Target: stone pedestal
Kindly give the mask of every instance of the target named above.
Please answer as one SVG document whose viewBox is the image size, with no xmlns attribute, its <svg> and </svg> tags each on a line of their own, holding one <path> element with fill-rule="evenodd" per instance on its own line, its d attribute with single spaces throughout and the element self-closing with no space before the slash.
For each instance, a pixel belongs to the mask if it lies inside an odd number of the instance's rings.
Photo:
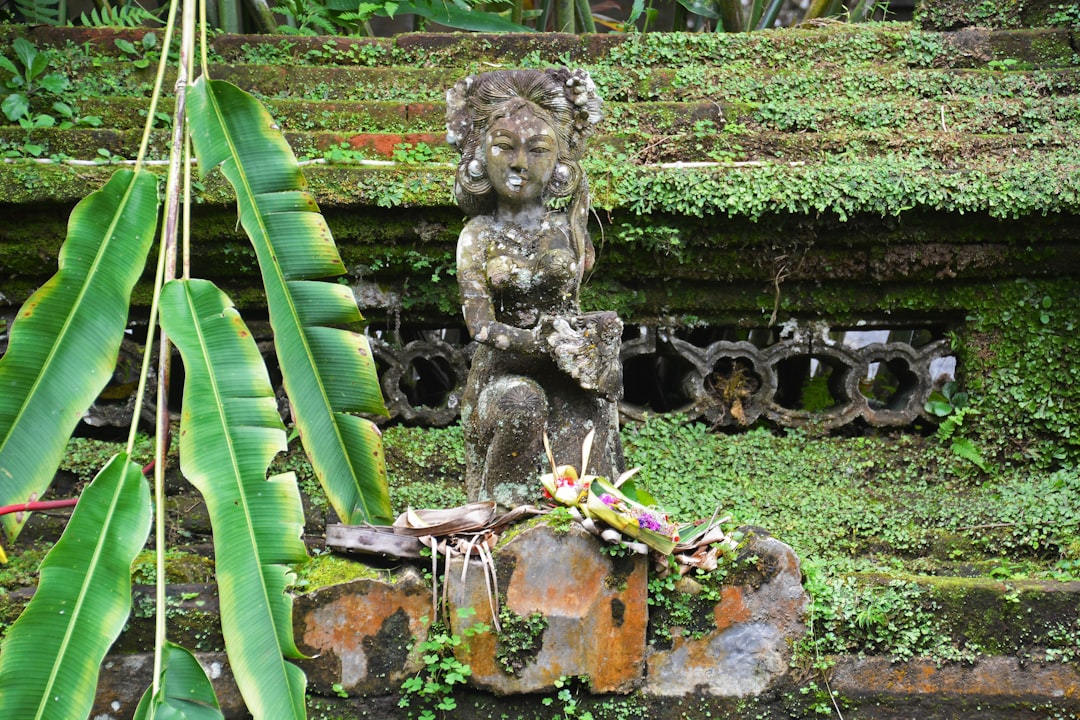
<svg viewBox="0 0 1080 720">
<path fill-rule="evenodd" d="M 374 579 L 362 579 L 322 588 L 297 598 L 293 607 L 294 633 L 298 648 L 313 659 L 297 662 L 307 673 L 310 690 L 329 695 L 335 694 L 334 684 L 339 682 L 342 690 L 351 694 L 383 695 L 397 692 L 403 680 L 419 671 L 421 664 L 416 652 L 410 650 L 416 638 L 425 638 L 428 625 L 421 620 L 431 614 L 431 591 L 415 569 L 408 568 L 390 582 Z"/>
<path fill-rule="evenodd" d="M 503 695 L 553 691 L 560 677 L 586 677 L 592 693 L 626 693 L 636 688 L 643 679 L 647 620 L 647 562 L 644 556 L 612 557 L 602 552 L 600 542 L 575 523 L 562 530 L 540 524 L 530 527 L 499 547 L 496 553 L 498 592 L 505 611 L 522 618 L 540 612 L 547 625 L 532 638 L 518 637 L 514 648 L 519 648 L 516 672 L 510 672 L 497 660 L 501 641 L 495 631 L 474 636 L 458 658 L 471 665 L 471 685 Z M 464 583 L 460 583 L 461 562 L 452 565 L 449 595 L 453 628 L 457 635 L 474 622 L 493 623 L 482 569 L 477 562 L 468 572 Z M 474 608 L 476 614 L 460 620 L 453 608 Z"/>
<path fill-rule="evenodd" d="M 739 550 L 739 560 L 730 583 L 721 587 L 721 598 L 692 637 L 687 628 L 669 627 L 671 641 L 650 645 L 645 693 L 658 696 L 679 696 L 694 693 L 715 696 L 745 696 L 761 693 L 787 672 L 792 642 L 806 631 L 801 619 L 809 599 L 802 587 L 799 560 L 789 546 L 767 535 L 753 534 Z"/>
<path fill-rule="evenodd" d="M 805 631 L 801 617 L 808 599 L 802 588 L 798 559 L 789 547 L 763 533 L 751 534 L 720 590 L 719 602 L 695 597 L 694 628 L 675 627 L 664 609 L 648 606 L 648 559 L 642 555 L 610 556 L 601 542 L 575 523 L 554 527 L 543 520 L 516 532 L 495 550 L 495 583 L 490 588 L 480 561 L 453 560 L 447 575 L 440 569 L 439 588 L 453 632 L 465 640 L 456 650 L 459 660 L 471 666 L 470 686 L 502 696 L 556 691 L 561 677 L 581 677 L 595 694 L 642 692 L 660 698 L 702 693 L 716 697 L 736 697 L 762 693 L 787 673 L 791 643 Z M 389 581 L 363 579 L 323 588 L 297 598 L 294 609 L 294 630 L 299 648 L 314 658 L 298 663 L 306 670 L 313 690 L 332 696 L 336 682 L 349 694 L 385 695 L 397 692 L 403 680 L 421 670 L 420 660 L 410 648 L 427 634 L 431 607 L 431 588 L 411 567 Z M 493 630 L 492 593 L 501 607 L 502 634 Z M 492 629 L 474 634 L 464 632 L 478 622 Z M 652 644 L 646 635 L 651 621 Z M 657 627 L 666 630 L 658 641 Z"/>
</svg>

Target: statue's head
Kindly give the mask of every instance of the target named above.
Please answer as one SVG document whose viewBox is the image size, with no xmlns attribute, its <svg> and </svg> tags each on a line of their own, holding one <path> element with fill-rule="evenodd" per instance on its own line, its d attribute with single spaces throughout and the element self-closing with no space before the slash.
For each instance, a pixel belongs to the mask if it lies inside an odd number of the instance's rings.
<svg viewBox="0 0 1080 720">
<path fill-rule="evenodd" d="M 510 142 L 532 142 L 547 148 L 551 154 L 550 163 L 540 162 L 546 181 L 539 193 L 541 201 L 573 195 L 582 183 L 580 163 L 586 139 L 600 119 L 600 102 L 590 77 L 585 71 L 560 68 L 545 70 L 512 70 L 492 72 L 466 78 L 447 91 L 447 140 L 461 155 L 455 182 L 455 195 L 460 206 L 471 216 L 492 211 L 506 182 L 503 152 L 510 152 Z M 522 180 L 513 177 L 511 185 Z"/>
</svg>

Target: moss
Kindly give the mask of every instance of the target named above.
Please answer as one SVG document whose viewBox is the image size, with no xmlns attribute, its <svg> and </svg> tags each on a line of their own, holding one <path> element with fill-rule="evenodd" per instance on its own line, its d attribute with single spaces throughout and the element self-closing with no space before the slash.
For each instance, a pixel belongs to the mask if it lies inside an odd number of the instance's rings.
<svg viewBox="0 0 1080 720">
<path fill-rule="evenodd" d="M 329 553 L 314 556 L 295 568 L 297 577 L 293 585 L 294 589 L 304 592 L 310 592 L 326 586 L 340 584 L 360 579 L 387 580 L 387 571 L 375 570 L 362 562 Z"/>
<path fill-rule="evenodd" d="M 178 549 L 171 549 L 166 552 L 166 583 L 171 584 L 196 584 L 213 582 L 215 565 L 213 559 L 200 555 Z M 152 550 L 143 550 L 136 557 L 132 564 L 132 582 L 139 584 L 154 584 L 156 576 L 156 552 Z"/>
<path fill-rule="evenodd" d="M 927 589 L 925 599 L 926 609 L 933 613 L 940 632 L 948 637 L 959 647 L 977 648 L 981 652 L 991 655 L 1021 655 L 1032 648 L 1045 647 L 1053 642 L 1049 638 L 1064 618 L 1073 617 L 1075 610 L 1075 598 L 1069 593 L 1060 591 L 1052 584 L 1027 581 L 996 581 L 976 578 L 891 576 L 863 577 L 884 584 L 896 581 L 915 582 Z"/>
<path fill-rule="evenodd" d="M 565 533 L 569 531 L 572 520 L 565 509 L 556 509 L 549 513 L 528 518 L 509 526 L 499 538 L 497 548 L 505 545 L 524 532 L 538 526 L 543 525 L 550 527 L 555 533 Z"/>
<path fill-rule="evenodd" d="M 44 546 L 34 545 L 27 547 L 7 547 L 8 562 L 0 565 L 0 587 L 3 591 L 0 595 L 5 595 L 21 588 L 35 587 L 38 579 L 38 568 L 49 548 Z"/>
<path fill-rule="evenodd" d="M 168 620 L 170 641 L 180 644 L 195 651 L 210 652 L 220 652 L 224 650 L 224 642 L 221 633 L 216 593 L 212 586 L 190 585 L 168 586 L 165 613 Z M 123 632 L 113 647 L 113 652 L 122 653 L 144 652 L 154 646 L 156 607 L 153 585 L 136 587 L 133 593 L 131 614 Z"/>
<path fill-rule="evenodd" d="M 543 644 L 543 635 L 549 621 L 539 612 L 533 612 L 526 616 L 518 615 L 509 609 L 504 598 L 500 604 L 499 618 L 501 629 L 498 634 L 495 651 L 495 659 L 505 672 L 511 675 L 518 675 L 520 671 L 536 660 Z"/>
<path fill-rule="evenodd" d="M 968 26 L 1002 28 L 1035 27 L 1046 24 L 1059 5 L 1055 0 L 927 0 L 918 4 L 915 12 L 916 19 L 923 27 L 938 30 L 952 30 Z"/>
</svg>

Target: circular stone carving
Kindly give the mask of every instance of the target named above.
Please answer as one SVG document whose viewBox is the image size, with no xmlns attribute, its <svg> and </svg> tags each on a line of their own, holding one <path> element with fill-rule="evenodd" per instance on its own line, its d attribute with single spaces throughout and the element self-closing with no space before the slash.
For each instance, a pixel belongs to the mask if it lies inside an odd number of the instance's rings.
<svg viewBox="0 0 1080 720">
<path fill-rule="evenodd" d="M 433 426 L 445 426 L 454 422 L 457 417 L 468 368 L 464 353 L 443 341 L 435 339 L 413 341 L 398 350 L 383 341 L 371 339 L 372 352 L 377 362 L 385 366 L 381 383 L 387 406 L 391 416 L 407 422 L 418 422 Z M 440 379 L 425 377 L 426 373 L 435 373 L 439 368 L 449 380 L 448 386 L 437 404 L 432 405 L 422 404 L 414 405 L 402 385 L 416 385 L 426 380 L 439 385 Z"/>
<path fill-rule="evenodd" d="M 811 426 L 824 431 L 840 427 L 859 417 L 865 404 L 854 399 L 862 397 L 858 387 L 859 380 L 867 375 L 865 363 L 849 349 L 839 344 L 809 343 L 802 341 L 783 341 L 763 351 L 765 362 L 772 371 L 770 381 L 772 385 L 766 392 L 768 399 L 764 414 L 772 421 L 788 427 L 802 427 Z M 784 407 L 776 400 L 780 375 L 777 368 L 780 363 L 801 358 L 816 359 L 827 364 L 833 368 L 829 383 L 830 394 L 836 402 L 832 407 L 821 411 L 808 411 Z"/>
<path fill-rule="evenodd" d="M 880 344 L 876 343 L 863 347 L 859 351 L 868 370 L 875 362 L 886 368 L 898 380 L 898 385 L 884 402 L 874 402 L 860 390 L 855 398 L 862 415 L 870 425 L 877 427 L 908 425 L 919 417 L 925 400 L 929 393 L 930 380 L 927 361 L 924 372 L 918 372 L 921 362 L 920 353 L 908 345 L 897 343 Z"/>
<path fill-rule="evenodd" d="M 749 425 L 756 421 L 764 411 L 770 400 L 769 389 L 777 384 L 771 367 L 763 362 L 761 352 L 757 347 L 748 342 L 716 341 L 705 349 L 705 362 L 709 369 L 704 380 L 703 416 L 715 425 Z"/>
</svg>

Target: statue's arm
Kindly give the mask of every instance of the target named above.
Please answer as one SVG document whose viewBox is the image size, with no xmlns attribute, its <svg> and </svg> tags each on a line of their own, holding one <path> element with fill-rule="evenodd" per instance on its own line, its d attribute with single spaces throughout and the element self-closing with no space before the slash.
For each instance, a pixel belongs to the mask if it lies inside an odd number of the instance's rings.
<svg viewBox="0 0 1080 720">
<path fill-rule="evenodd" d="M 486 250 L 470 222 L 462 232 L 457 246 L 457 274 L 466 324 L 474 340 L 499 349 L 528 354 L 540 354 L 546 352 L 540 340 L 540 327 L 520 328 L 496 320 L 491 296 L 484 273 L 484 262 Z"/>
</svg>

